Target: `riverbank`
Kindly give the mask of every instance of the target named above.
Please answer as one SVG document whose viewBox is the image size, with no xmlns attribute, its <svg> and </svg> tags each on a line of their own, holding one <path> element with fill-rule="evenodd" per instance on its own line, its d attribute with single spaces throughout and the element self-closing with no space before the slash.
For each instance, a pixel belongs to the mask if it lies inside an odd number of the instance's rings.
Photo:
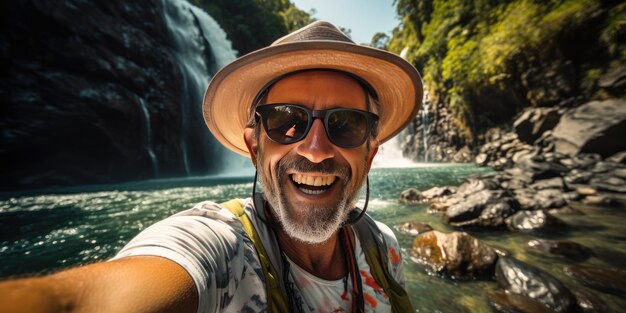
<svg viewBox="0 0 626 313">
<path fill-rule="evenodd" d="M 499 312 L 617 312 L 626 305 L 617 295 L 626 292 L 626 237 L 624 233 L 626 198 L 626 153 L 621 151 L 606 157 L 599 153 L 580 153 L 569 155 L 555 151 L 555 140 L 551 132 L 533 145 L 527 143 L 518 135 L 526 130 L 518 127 L 515 132 L 492 131 L 476 159 L 477 164 L 490 166 L 496 172 L 470 177 L 459 186 L 441 186 L 425 190 L 409 189 L 400 194 L 400 201 L 408 205 L 426 205 L 429 213 L 439 217 L 449 230 L 439 230 L 419 220 L 400 225 L 399 230 L 413 237 L 410 251 L 411 259 L 427 273 L 450 281 L 470 281 L 481 280 L 494 282 L 484 297 L 492 310 Z M 522 248 L 511 250 L 511 238 L 525 238 L 516 244 Z"/>
</svg>

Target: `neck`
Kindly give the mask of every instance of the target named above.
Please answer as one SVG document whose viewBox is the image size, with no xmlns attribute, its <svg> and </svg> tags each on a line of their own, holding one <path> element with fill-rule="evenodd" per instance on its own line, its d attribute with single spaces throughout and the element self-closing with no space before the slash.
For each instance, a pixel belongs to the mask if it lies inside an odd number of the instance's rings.
<svg viewBox="0 0 626 313">
<path fill-rule="evenodd" d="M 281 228 L 277 233 L 278 240 L 283 251 L 290 259 L 300 267 L 317 277 L 328 280 L 336 280 L 347 276 L 347 266 L 344 261 L 343 250 L 343 246 L 336 231 L 328 240 L 315 244 L 304 243 L 287 235 Z"/>
</svg>

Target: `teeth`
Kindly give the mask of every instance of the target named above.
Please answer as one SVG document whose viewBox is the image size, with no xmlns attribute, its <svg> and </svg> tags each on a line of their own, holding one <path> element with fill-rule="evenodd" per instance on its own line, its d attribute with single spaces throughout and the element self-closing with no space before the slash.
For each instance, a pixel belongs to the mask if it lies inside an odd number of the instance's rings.
<svg viewBox="0 0 626 313">
<path fill-rule="evenodd" d="M 319 186 L 330 185 L 335 181 L 336 177 L 334 176 L 316 176 L 300 174 L 292 174 L 291 177 L 293 181 L 299 184 L 304 184 L 314 186 Z"/>
</svg>

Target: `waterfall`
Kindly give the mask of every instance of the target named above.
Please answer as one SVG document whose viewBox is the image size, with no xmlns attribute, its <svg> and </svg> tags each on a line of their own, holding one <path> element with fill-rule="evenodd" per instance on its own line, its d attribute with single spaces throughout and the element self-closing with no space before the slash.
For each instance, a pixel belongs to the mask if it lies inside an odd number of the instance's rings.
<svg viewBox="0 0 626 313">
<path fill-rule="evenodd" d="M 373 168 L 392 168 L 411 167 L 415 167 L 417 164 L 411 160 L 404 157 L 402 153 L 401 146 L 401 140 L 405 135 L 403 131 L 401 133 L 393 137 L 379 147 L 377 154 L 374 158 L 372 165 Z"/>
<path fill-rule="evenodd" d="M 430 103 L 428 99 L 428 91 L 424 91 L 423 104 L 421 111 L 422 125 L 423 140 L 424 162 L 428 162 L 428 148 L 429 126 L 429 105 Z"/>
<path fill-rule="evenodd" d="M 218 143 L 210 134 L 204 123 L 201 110 L 202 101 L 205 90 L 212 76 L 222 67 L 236 58 L 237 52 L 231 48 L 231 44 L 226 35 L 214 19 L 202 10 L 183 0 L 162 0 L 165 13 L 165 19 L 174 45 L 173 53 L 181 73 L 182 91 L 180 107 L 181 113 L 180 147 L 185 174 L 190 175 L 203 175 L 208 174 L 206 168 L 210 164 L 227 172 L 241 169 L 242 164 L 250 164 L 248 160 L 229 151 Z M 209 158 L 214 155 L 221 156 L 219 160 Z"/>
<path fill-rule="evenodd" d="M 148 155 L 149 155 L 152 165 L 153 173 L 154 177 L 159 177 L 158 168 L 158 161 L 152 145 L 152 140 L 151 121 L 149 112 L 143 98 L 139 98 L 140 107 L 143 113 L 144 120 L 146 133 L 146 145 L 145 147 Z"/>
</svg>

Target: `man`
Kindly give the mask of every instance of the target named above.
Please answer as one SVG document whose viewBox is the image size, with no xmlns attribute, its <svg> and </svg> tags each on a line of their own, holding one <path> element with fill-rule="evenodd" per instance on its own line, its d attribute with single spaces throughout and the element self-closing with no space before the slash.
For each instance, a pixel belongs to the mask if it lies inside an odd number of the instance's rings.
<svg viewBox="0 0 626 313">
<path fill-rule="evenodd" d="M 270 46 L 237 59 L 215 75 L 207 90 L 203 106 L 205 121 L 216 138 L 229 149 L 251 158 L 264 192 L 257 191 L 256 180 L 251 199 L 220 204 L 205 202 L 155 224 L 138 235 L 110 261 L 72 269 L 45 277 L 11 281 L 0 284 L 0 312 L 56 312 L 60 311 L 109 312 L 384 312 L 411 310 L 403 285 L 405 281 L 398 243 L 390 229 L 364 215 L 368 201 L 362 211 L 354 207 L 379 145 L 395 135 L 415 117 L 421 103 L 422 87 L 419 75 L 411 65 L 393 54 L 355 44 L 335 27 L 327 22 L 317 22 L 278 40 Z"/>
</svg>

